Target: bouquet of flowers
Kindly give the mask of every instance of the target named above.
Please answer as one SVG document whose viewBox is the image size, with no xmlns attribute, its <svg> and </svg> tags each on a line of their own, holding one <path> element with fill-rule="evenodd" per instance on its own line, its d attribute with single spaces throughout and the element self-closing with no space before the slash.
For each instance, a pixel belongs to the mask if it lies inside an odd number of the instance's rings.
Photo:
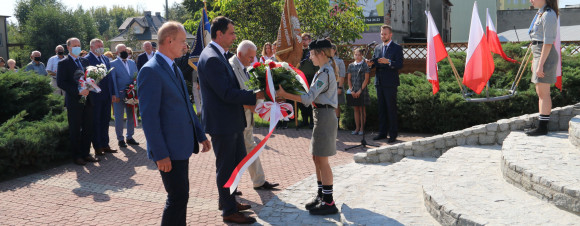
<svg viewBox="0 0 580 226">
<path fill-rule="evenodd" d="M 82 90 L 88 90 L 92 92 L 100 93 L 101 91 L 100 87 L 97 85 L 104 77 L 110 73 L 114 69 L 107 70 L 105 64 L 100 64 L 96 66 L 88 66 L 85 71 L 84 76 L 80 76 L 79 81 L 79 85 L 78 89 L 80 93 Z M 80 103 L 85 104 L 86 102 L 86 96 L 84 96 L 80 99 Z"/>
<path fill-rule="evenodd" d="M 285 62 L 277 63 L 270 60 L 267 60 L 264 64 L 256 62 L 249 71 L 250 75 L 250 80 L 245 83 L 249 89 L 256 90 L 266 90 L 266 75 L 268 68 L 270 71 L 275 89 L 278 89 L 279 85 L 287 92 L 292 94 L 301 95 L 307 92 L 308 88 L 304 75 L 302 72 L 293 66 Z M 272 101 L 268 95 L 266 95 L 266 101 Z"/>
<path fill-rule="evenodd" d="M 136 113 L 136 109 L 138 106 L 139 102 L 137 94 L 137 81 L 136 81 L 138 73 L 136 71 L 133 76 L 133 82 L 129 83 L 125 89 L 125 94 L 124 103 L 128 105 L 127 106 L 131 107 L 133 114 L 132 116 L 134 120 L 134 126 L 137 127 L 138 122 L 138 118 Z"/>
</svg>

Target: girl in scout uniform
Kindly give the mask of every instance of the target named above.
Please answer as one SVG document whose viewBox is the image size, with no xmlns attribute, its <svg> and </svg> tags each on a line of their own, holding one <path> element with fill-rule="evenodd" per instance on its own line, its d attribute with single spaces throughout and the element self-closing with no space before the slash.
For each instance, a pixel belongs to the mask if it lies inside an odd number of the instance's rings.
<svg viewBox="0 0 580 226">
<path fill-rule="evenodd" d="M 533 61 L 531 70 L 533 74 L 531 81 L 536 84 L 536 89 L 539 99 L 539 126 L 535 129 L 527 132 L 526 135 L 533 136 L 546 135 L 548 131 L 548 124 L 550 116 L 552 104 L 550 93 L 550 86 L 556 82 L 556 70 L 558 62 L 558 54 L 553 44 L 556 38 L 557 32 L 557 21 L 559 10 L 557 0 L 530 0 L 534 7 L 539 9 L 530 26 L 529 32 L 532 42 Z"/>
<path fill-rule="evenodd" d="M 306 106 L 313 105 L 314 125 L 310 149 L 315 164 L 318 186 L 318 195 L 310 202 L 306 206 L 310 213 L 314 215 L 324 215 L 337 213 L 338 211 L 333 199 L 333 175 L 329 163 L 328 158 L 336 154 L 336 142 L 338 121 L 335 113 L 335 109 L 338 105 L 337 94 L 337 82 L 335 71 L 338 71 L 331 54 L 331 44 L 329 40 L 322 39 L 314 41 L 309 45 L 310 57 L 314 65 L 320 67 L 313 79 L 309 92 L 301 96 L 287 93 L 280 85 L 276 95 L 283 98 L 301 102 Z"/>
</svg>

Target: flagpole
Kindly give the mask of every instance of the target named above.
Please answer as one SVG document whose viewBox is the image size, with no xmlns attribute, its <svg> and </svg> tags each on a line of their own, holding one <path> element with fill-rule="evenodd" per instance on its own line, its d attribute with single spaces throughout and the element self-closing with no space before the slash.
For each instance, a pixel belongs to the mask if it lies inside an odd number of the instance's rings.
<svg viewBox="0 0 580 226">
<path fill-rule="evenodd" d="M 457 81 L 460 88 L 462 94 L 464 94 L 464 91 L 460 81 L 460 77 L 458 73 L 456 68 L 455 68 L 454 64 L 451 59 L 449 55 L 448 54 L 447 58 L 449 62 L 456 79 L 456 81 Z"/>
<path fill-rule="evenodd" d="M 516 83 L 515 86 L 516 87 L 518 86 L 520 81 L 524 74 L 528 65 L 532 58 L 532 54 L 528 54 L 529 50 L 530 51 L 532 45 L 531 43 L 528 47 L 528 49 L 525 56 L 524 55 L 525 66 L 523 61 L 522 60 L 522 65 L 524 65 L 523 67 L 519 67 L 522 69 L 517 78 L 518 78 Z M 533 74 L 533 71 L 532 72 Z"/>
<path fill-rule="evenodd" d="M 204 0 L 203 0 L 204 6 L 205 11 L 207 12 L 206 2 L 208 1 Z M 202 17 L 202 19 L 203 19 L 203 18 Z"/>
<path fill-rule="evenodd" d="M 298 129 L 298 117 L 297 113 L 298 111 L 297 107 L 297 103 L 298 102 L 294 101 L 294 107 L 295 117 L 294 115 L 295 121 L 295 125 L 297 131 Z"/>
</svg>

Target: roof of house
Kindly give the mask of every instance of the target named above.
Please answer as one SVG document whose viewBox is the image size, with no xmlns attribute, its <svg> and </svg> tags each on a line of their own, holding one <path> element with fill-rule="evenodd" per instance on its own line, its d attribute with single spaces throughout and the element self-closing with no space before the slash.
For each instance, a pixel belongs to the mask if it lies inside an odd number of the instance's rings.
<svg viewBox="0 0 580 226">
<path fill-rule="evenodd" d="M 122 42 L 127 41 L 126 36 L 129 30 L 128 30 L 135 22 L 144 29 L 142 34 L 135 34 L 137 40 L 153 40 L 157 39 L 157 33 L 162 24 L 166 22 L 165 18 L 161 17 L 162 16 L 158 13 L 152 16 L 150 11 L 145 11 L 145 15 L 140 17 L 131 17 L 127 18 L 119 28 L 120 34 L 109 41 L 116 42 Z M 186 38 L 191 39 L 195 38 L 193 35 L 186 31 Z"/>
</svg>

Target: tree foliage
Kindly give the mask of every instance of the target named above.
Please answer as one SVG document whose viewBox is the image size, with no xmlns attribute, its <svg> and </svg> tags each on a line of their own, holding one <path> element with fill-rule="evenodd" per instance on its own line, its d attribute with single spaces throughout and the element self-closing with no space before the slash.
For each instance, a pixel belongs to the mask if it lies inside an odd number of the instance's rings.
<svg viewBox="0 0 580 226">
<path fill-rule="evenodd" d="M 311 33 L 317 38 L 324 38 L 329 37 L 336 43 L 349 43 L 362 37 L 361 34 L 367 27 L 364 22 L 364 18 L 361 7 L 356 6 L 357 0 L 336 0 L 331 3 L 327 0 L 294 0 L 296 7 L 302 31 Z M 276 40 L 281 18 L 282 8 L 285 2 L 284 0 L 216 0 L 212 1 L 208 1 L 208 15 L 210 19 L 221 15 L 226 16 L 233 20 L 236 24 L 236 33 L 238 41 L 245 39 L 251 40 L 260 46 L 267 42 L 272 42 Z M 200 0 L 184 0 L 183 4 L 187 10 L 193 14 L 193 19 L 186 21 L 185 25 L 187 30 L 192 33 L 195 33 L 199 23 L 200 13 L 204 3 Z"/>
</svg>

